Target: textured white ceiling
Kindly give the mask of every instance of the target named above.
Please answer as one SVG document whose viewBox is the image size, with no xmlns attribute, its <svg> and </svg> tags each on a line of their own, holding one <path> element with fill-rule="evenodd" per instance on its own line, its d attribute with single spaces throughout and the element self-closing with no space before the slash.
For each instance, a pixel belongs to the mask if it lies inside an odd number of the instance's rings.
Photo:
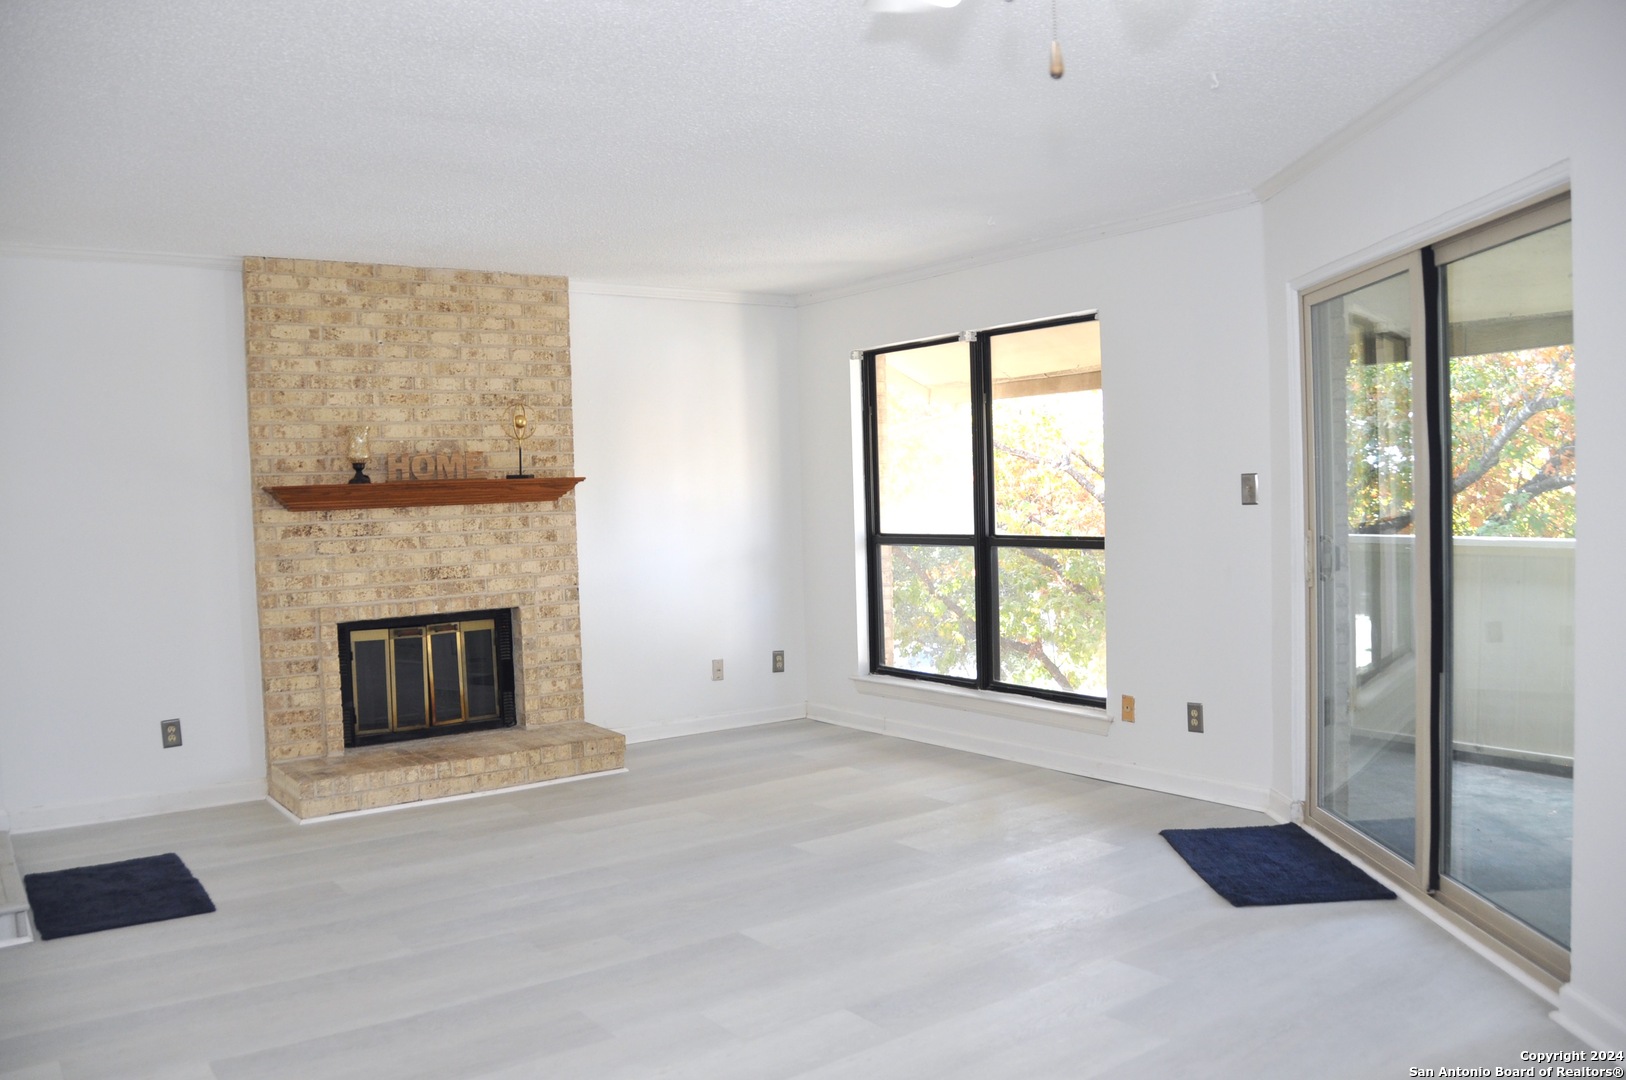
<svg viewBox="0 0 1626 1080">
<path fill-rule="evenodd" d="M 561 273 L 598 282 L 805 294 L 1248 192 L 1523 6 L 1516 0 L 1058 0 L 1067 77 L 1047 77 L 1050 5 L 1042 0 L 966 0 L 957 8 L 919 15 L 871 15 L 855 0 L 109 0 L 0 0 L 0 242 L 212 255 L 266 254 Z"/>
</svg>

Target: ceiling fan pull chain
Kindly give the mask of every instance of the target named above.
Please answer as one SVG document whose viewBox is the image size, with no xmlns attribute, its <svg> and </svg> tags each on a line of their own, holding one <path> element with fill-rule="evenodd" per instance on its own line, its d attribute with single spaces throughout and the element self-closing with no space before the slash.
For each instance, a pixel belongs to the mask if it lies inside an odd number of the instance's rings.
<svg viewBox="0 0 1626 1080">
<path fill-rule="evenodd" d="M 1050 76 L 1054 79 L 1059 79 L 1063 77 L 1065 70 L 1059 39 L 1057 12 L 1057 0 L 1052 0 L 1052 40 L 1050 48 L 1049 69 Z"/>
</svg>

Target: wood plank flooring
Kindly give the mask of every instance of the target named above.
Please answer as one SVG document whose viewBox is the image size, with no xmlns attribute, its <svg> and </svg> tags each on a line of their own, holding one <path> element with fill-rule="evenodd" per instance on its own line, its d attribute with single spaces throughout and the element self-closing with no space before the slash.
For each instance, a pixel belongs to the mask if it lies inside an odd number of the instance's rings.
<svg viewBox="0 0 1626 1080">
<path fill-rule="evenodd" d="M 626 775 L 302 827 L 258 803 L 12 838 L 24 873 L 176 850 L 212 894 L 215 914 L 0 950 L 0 1080 L 123 1080 L 672 1078 L 1403 1077 L 1411 1067 L 1519 1065 L 1519 1051 L 1582 1048 L 1547 1018 L 1547 1006 L 1398 901 L 1234 910 L 1200 882 L 1156 834 L 1160 828 L 1266 823 L 1258 814 L 804 721 L 628 747 Z"/>
</svg>

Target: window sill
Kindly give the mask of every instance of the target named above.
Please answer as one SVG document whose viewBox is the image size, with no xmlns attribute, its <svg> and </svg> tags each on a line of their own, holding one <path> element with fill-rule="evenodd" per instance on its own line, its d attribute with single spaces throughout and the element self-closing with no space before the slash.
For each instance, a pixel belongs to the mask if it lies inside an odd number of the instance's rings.
<svg viewBox="0 0 1626 1080">
<path fill-rule="evenodd" d="M 1113 721 L 1104 709 L 1085 706 L 1071 706 L 1010 694 L 971 689 L 929 682 L 866 674 L 850 676 L 855 688 L 861 694 L 906 700 L 1002 717 L 1100 735 L 1108 734 Z"/>
</svg>

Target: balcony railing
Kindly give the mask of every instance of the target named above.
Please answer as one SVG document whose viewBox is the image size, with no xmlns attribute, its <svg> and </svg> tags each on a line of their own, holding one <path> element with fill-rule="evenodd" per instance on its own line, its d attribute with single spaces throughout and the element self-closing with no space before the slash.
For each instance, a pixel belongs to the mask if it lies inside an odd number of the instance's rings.
<svg viewBox="0 0 1626 1080">
<path fill-rule="evenodd" d="M 1573 760 L 1574 596 L 1574 541 L 1570 539 L 1463 537 L 1452 542 L 1452 660 L 1453 740 L 1457 749 L 1564 764 Z M 1350 601 L 1355 623 L 1353 680 L 1361 725 L 1377 735 L 1410 734 L 1414 627 L 1411 595 L 1412 536 L 1353 535 L 1348 538 Z M 1393 696 L 1395 709 L 1382 707 Z"/>
</svg>

